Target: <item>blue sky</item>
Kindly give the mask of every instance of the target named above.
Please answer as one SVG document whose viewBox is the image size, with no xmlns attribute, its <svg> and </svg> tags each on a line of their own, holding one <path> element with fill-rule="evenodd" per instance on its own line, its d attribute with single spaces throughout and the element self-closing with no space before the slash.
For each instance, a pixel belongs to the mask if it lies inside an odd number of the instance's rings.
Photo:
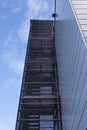
<svg viewBox="0 0 87 130">
<path fill-rule="evenodd" d="M 32 19 L 51 19 L 52 11 L 53 13 L 54 0 L 0 0 L 0 130 L 14 130 L 15 128 L 15 124 L 17 113 L 19 97 L 23 70 L 25 55 L 26 48 L 28 35 L 29 31 L 29 24 L 30 26 L 29 20 Z"/>
</svg>

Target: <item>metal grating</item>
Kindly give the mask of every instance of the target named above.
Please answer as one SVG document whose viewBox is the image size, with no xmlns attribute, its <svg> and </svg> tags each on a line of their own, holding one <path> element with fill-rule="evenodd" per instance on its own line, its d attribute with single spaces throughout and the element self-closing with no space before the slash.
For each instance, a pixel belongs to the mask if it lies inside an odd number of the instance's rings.
<svg viewBox="0 0 87 130">
<path fill-rule="evenodd" d="M 53 25 L 53 21 L 33 20 L 31 20 L 30 32 L 29 37 L 28 43 L 26 56 L 25 63 L 23 78 L 22 85 L 21 93 L 20 97 L 18 113 L 17 119 L 16 128 L 15 130 L 61 130 L 61 120 L 60 105 L 60 101 L 58 93 L 59 93 L 58 88 L 58 82 L 56 60 L 55 50 L 54 37 Z"/>
</svg>

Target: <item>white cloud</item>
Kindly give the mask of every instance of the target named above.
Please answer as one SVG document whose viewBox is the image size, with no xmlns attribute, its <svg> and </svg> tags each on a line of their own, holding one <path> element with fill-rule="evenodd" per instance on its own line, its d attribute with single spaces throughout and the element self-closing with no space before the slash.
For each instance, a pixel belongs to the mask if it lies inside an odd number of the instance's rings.
<svg viewBox="0 0 87 130">
<path fill-rule="evenodd" d="M 9 45 L 10 40 L 11 41 L 13 33 L 13 31 L 10 31 L 10 32 L 5 41 L 4 42 L 3 47 L 8 47 Z"/>
<path fill-rule="evenodd" d="M 23 43 L 25 43 L 23 44 L 27 43 L 28 36 L 29 32 L 29 28 L 30 24 L 29 19 L 25 19 L 22 24 L 18 30 L 18 35 L 20 39 L 22 42 Z"/>
<path fill-rule="evenodd" d="M 10 53 L 6 56 L 6 54 L 4 54 L 3 60 L 6 61 L 7 65 L 8 63 L 9 68 L 11 68 L 14 73 L 19 76 L 21 75 L 23 71 L 24 61 L 20 59 L 16 59 L 18 58 L 13 56 L 15 55 L 12 56 Z"/>
<path fill-rule="evenodd" d="M 14 122 L 16 122 L 12 119 L 7 119 L 7 120 L 2 122 L 1 120 L 0 123 L 0 130 L 14 130 Z"/>
<path fill-rule="evenodd" d="M 17 61 L 17 59 L 8 59 L 8 62 L 10 60 L 11 64 L 10 62 L 10 68 L 14 70 L 13 71 L 18 75 L 21 75 L 23 71 L 24 61 L 18 59 Z"/>
<path fill-rule="evenodd" d="M 0 129 L 3 130 L 7 130 L 8 127 L 5 125 L 4 124 L 0 124 Z"/>
<path fill-rule="evenodd" d="M 29 17 L 32 18 L 39 18 L 39 15 L 41 15 L 45 16 L 45 13 L 48 12 L 49 9 L 49 5 L 47 1 L 40 0 L 36 0 L 32 1 L 33 0 L 27 0 L 28 14 Z M 48 13 L 48 15 L 49 15 L 49 14 Z"/>
<path fill-rule="evenodd" d="M 49 18 L 49 10 L 50 10 L 48 2 L 46 0 L 42 1 L 44 0 L 27 0 L 26 3 L 26 9 L 27 7 L 26 11 L 27 9 L 26 14 L 24 20 L 21 25 L 17 31 L 18 38 L 20 39 L 22 43 L 27 43 L 28 35 L 29 33 L 30 19 L 45 19 Z M 18 75 L 22 74 L 23 70 L 24 60 L 23 58 L 20 58 L 20 54 L 18 49 L 18 45 L 19 41 L 18 42 L 17 36 L 14 36 L 14 31 L 11 31 L 9 35 L 7 37 L 4 43 L 3 50 L 4 50 L 2 55 L 2 59 L 14 72 L 15 73 Z M 13 12 L 19 11 L 20 9 L 15 8 L 15 10 Z"/>
<path fill-rule="evenodd" d="M 21 76 L 23 71 L 24 61 L 23 60 L 16 57 L 15 54 L 15 50 L 12 51 L 11 50 L 9 54 L 8 51 L 4 52 L 2 58 L 5 63 L 5 65 L 6 63 L 11 70 L 12 68 L 12 70 L 17 76 Z M 14 52 L 13 53 L 13 51 L 14 51 Z M 17 53 L 17 55 L 18 55 L 18 54 Z"/>
<path fill-rule="evenodd" d="M 42 1 L 44 0 L 27 0 L 26 6 L 27 8 L 27 10 L 24 21 L 23 22 L 18 30 L 18 33 L 19 37 L 23 43 L 27 42 L 29 31 L 30 22 L 29 24 L 30 20 L 31 19 L 47 19 L 49 16 L 49 8 L 50 10 L 48 2 L 46 0 Z"/>
<path fill-rule="evenodd" d="M 2 20 L 6 19 L 6 15 L 1 15 L 0 18 Z"/>
<path fill-rule="evenodd" d="M 16 75 L 20 76 L 22 74 L 23 70 L 24 62 L 24 58 L 20 56 L 22 55 L 19 53 L 18 42 L 17 38 L 13 32 L 9 32 L 11 33 L 7 36 L 7 38 L 4 43 L 3 47 L 3 51 L 2 58 L 1 58 L 4 63 L 8 65 L 7 66 L 11 69 L 12 69 L 12 70 Z"/>
<path fill-rule="evenodd" d="M 48 1 L 44 1 L 42 4 L 42 11 L 46 11 L 46 13 L 49 9 L 49 6 L 47 2 Z"/>
<path fill-rule="evenodd" d="M 21 7 L 17 7 L 12 9 L 12 13 L 17 13 L 21 11 L 23 9 Z"/>
<path fill-rule="evenodd" d="M 7 2 L 9 1 L 6 0 L 0 0 L 0 6 L 3 8 L 7 6 Z"/>
<path fill-rule="evenodd" d="M 21 85 L 21 78 L 19 77 L 20 78 L 16 77 L 13 77 L 9 79 L 5 82 L 5 86 L 8 88 L 13 88 L 17 89 L 18 88 L 19 89 Z"/>
<path fill-rule="evenodd" d="M 28 0 L 27 5 L 27 6 L 29 10 L 28 9 L 29 13 L 28 11 L 29 15 L 29 17 L 36 17 L 38 14 L 41 8 L 41 1 L 39 0 L 31 1 L 33 0 Z"/>
</svg>

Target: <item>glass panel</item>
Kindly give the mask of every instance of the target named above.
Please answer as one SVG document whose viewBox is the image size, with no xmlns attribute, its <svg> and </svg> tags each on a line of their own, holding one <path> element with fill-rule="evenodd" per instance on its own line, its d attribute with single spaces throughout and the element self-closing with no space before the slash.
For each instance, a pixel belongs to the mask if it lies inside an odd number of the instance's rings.
<svg viewBox="0 0 87 130">
<path fill-rule="evenodd" d="M 83 31 L 84 36 L 87 37 L 87 31 Z"/>
<path fill-rule="evenodd" d="M 87 14 L 87 9 L 75 9 L 77 15 L 78 14 Z"/>
<path fill-rule="evenodd" d="M 86 41 L 87 43 L 87 39 L 86 37 Z"/>
<path fill-rule="evenodd" d="M 40 121 L 41 119 L 40 126 L 40 130 L 54 130 L 53 119 L 53 115 L 43 115 L 45 116 L 40 116 Z M 47 122 L 47 120 L 48 120 L 48 121 Z"/>
<path fill-rule="evenodd" d="M 87 10 L 87 5 L 81 5 L 83 4 L 79 5 L 75 4 L 77 5 L 74 5 L 74 8 L 77 9 L 77 8 L 80 9 L 85 9 L 86 8 Z"/>
<path fill-rule="evenodd" d="M 87 25 L 81 25 L 82 30 L 83 30 L 87 31 Z"/>
<path fill-rule="evenodd" d="M 74 4 L 79 4 L 83 5 L 87 4 L 87 0 L 85 0 L 79 1 L 81 0 L 77 1 L 76 0 L 71 2 Z"/>
<path fill-rule="evenodd" d="M 52 94 L 52 87 L 50 86 L 42 86 L 41 88 L 41 92 L 40 92 L 42 95 L 46 94 L 44 95 L 48 95 Z"/>
<path fill-rule="evenodd" d="M 78 19 L 87 19 L 87 14 L 83 15 L 77 15 Z"/>
<path fill-rule="evenodd" d="M 87 24 L 87 20 L 79 20 L 80 24 Z"/>
</svg>

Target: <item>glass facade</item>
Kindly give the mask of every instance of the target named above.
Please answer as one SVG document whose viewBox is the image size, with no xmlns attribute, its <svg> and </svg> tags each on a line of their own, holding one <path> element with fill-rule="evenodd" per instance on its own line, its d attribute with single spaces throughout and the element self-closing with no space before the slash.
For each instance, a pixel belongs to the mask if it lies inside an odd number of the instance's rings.
<svg viewBox="0 0 87 130">
<path fill-rule="evenodd" d="M 62 116 L 63 130 L 86 130 L 87 126 L 87 56 L 86 39 L 84 38 L 84 34 L 82 29 L 82 25 L 83 25 L 84 31 L 86 28 L 83 24 L 87 24 L 87 19 L 83 18 L 84 19 L 80 19 L 80 17 L 85 17 L 85 16 L 87 12 L 85 10 L 85 15 L 78 15 L 76 19 L 75 11 L 73 7 L 72 3 L 80 2 L 83 2 L 80 0 L 71 0 L 73 1 L 65 0 L 56 0 L 56 9 L 57 17 L 55 23 L 55 28 L 56 54 L 58 66 L 59 85 L 60 91 L 61 100 L 62 112 Z M 87 2 L 86 0 L 82 0 L 85 2 Z M 75 5 L 74 7 L 78 6 L 79 5 Z M 85 30 L 85 35 L 87 32 Z M 81 22 L 82 24 L 81 26 L 80 27 Z M 82 8 L 82 6 L 79 7 Z M 84 5 L 83 8 L 85 8 Z M 77 20 L 78 18 L 78 22 Z M 79 22 L 80 20 L 80 24 Z"/>
</svg>

